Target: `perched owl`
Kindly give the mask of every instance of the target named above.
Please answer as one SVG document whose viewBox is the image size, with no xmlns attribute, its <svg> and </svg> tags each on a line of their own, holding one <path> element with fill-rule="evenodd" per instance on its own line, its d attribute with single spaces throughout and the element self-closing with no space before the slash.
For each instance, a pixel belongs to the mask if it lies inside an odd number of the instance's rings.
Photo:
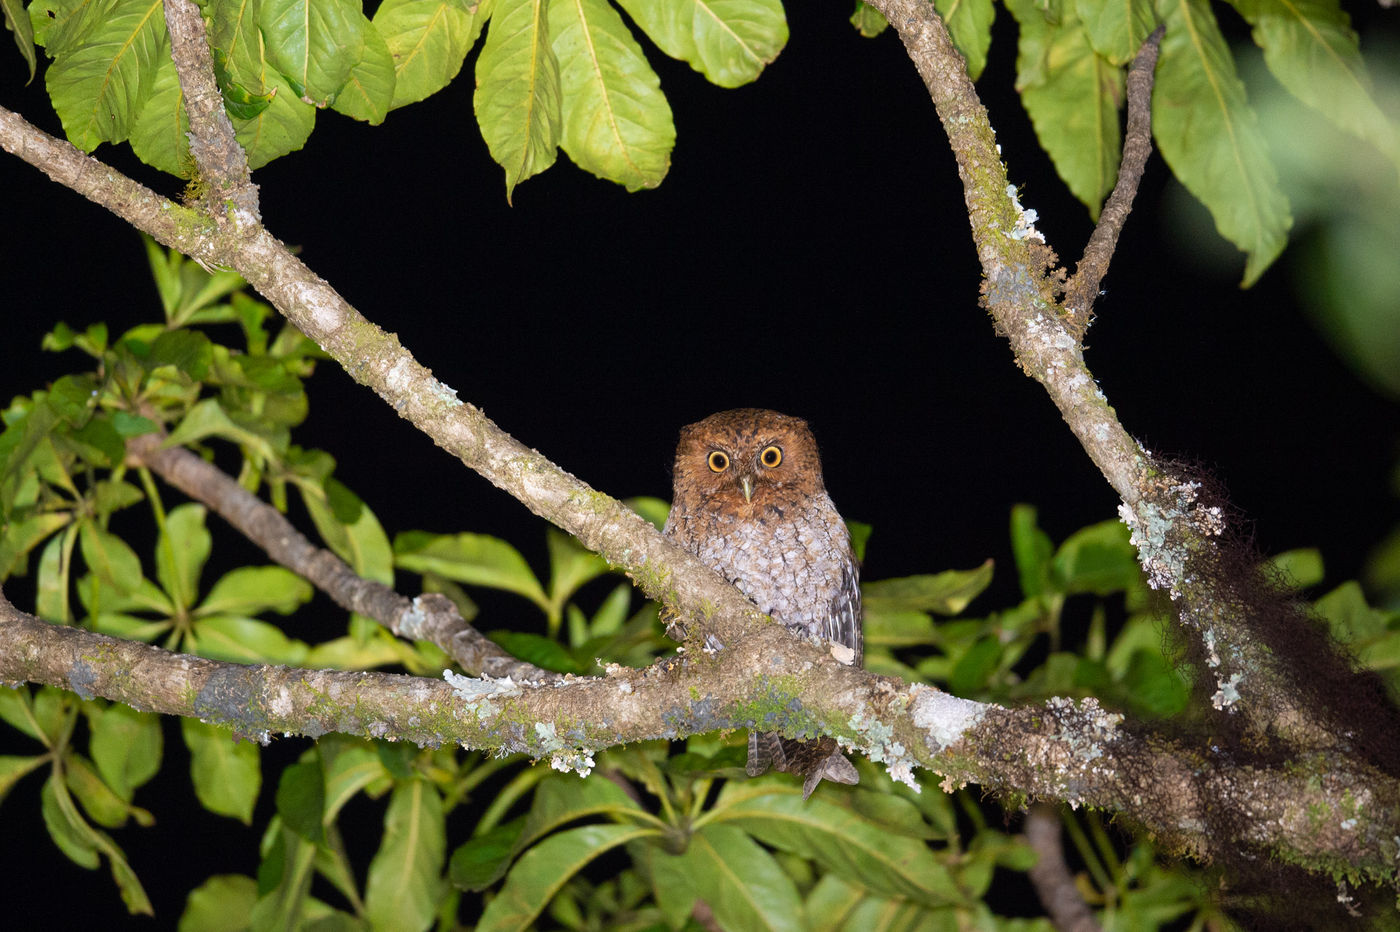
<svg viewBox="0 0 1400 932">
<path fill-rule="evenodd" d="M 723 411 L 682 429 L 674 469 L 673 503 L 664 532 L 730 581 L 765 613 L 801 635 L 835 642 L 853 650 L 855 665 L 861 662 L 863 650 L 862 618 L 858 571 L 847 528 L 824 489 L 819 453 L 805 421 L 760 408 Z M 804 799 L 823 778 L 851 785 L 859 781 L 856 771 L 830 738 L 808 741 L 784 739 L 773 733 L 750 733 L 746 772 L 755 777 L 770 768 L 804 775 Z"/>
</svg>

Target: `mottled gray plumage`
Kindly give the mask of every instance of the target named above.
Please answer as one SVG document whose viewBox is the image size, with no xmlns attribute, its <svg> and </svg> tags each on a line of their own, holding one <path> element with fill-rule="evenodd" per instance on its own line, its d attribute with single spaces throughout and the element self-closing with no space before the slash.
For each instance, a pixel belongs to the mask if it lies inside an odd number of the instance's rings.
<svg viewBox="0 0 1400 932">
<path fill-rule="evenodd" d="M 825 491 L 819 455 L 811 432 L 803 420 L 762 409 L 738 409 L 721 412 L 682 429 L 676 455 L 673 502 L 664 532 L 718 571 L 766 613 L 801 635 L 832 641 L 852 649 L 856 665 L 862 661 L 863 646 L 858 568 L 845 525 Z M 770 767 L 804 775 L 804 796 L 808 796 L 823 778 L 845 783 L 857 783 L 858 775 L 830 738 L 809 741 L 789 740 L 770 733 L 750 733 L 748 774 L 758 775 Z"/>
</svg>

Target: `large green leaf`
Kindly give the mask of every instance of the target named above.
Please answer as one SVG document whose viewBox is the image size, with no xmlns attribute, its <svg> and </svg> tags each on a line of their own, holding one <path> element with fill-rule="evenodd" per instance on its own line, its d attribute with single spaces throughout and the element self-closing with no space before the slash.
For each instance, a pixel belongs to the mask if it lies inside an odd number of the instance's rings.
<svg viewBox="0 0 1400 932">
<path fill-rule="evenodd" d="M 328 107 L 341 91 L 364 52 L 365 31 L 370 25 L 362 14 L 359 0 L 264 0 L 257 20 L 263 34 L 267 58 L 287 80 L 298 97 L 318 107 Z"/>
<path fill-rule="evenodd" d="M 988 560 L 975 569 L 964 571 L 950 570 L 935 574 L 926 574 L 876 581 L 862 586 L 863 599 L 867 607 L 886 612 L 903 611 L 931 611 L 946 615 L 958 614 L 991 583 L 993 571 L 992 561 Z"/>
<path fill-rule="evenodd" d="M 84 705 L 91 733 L 90 752 L 98 770 L 108 785 L 125 801 L 130 801 L 135 790 L 158 772 L 163 752 L 163 737 L 158 716 L 116 703 L 103 710 L 92 704 Z"/>
<path fill-rule="evenodd" d="M 210 42 L 224 54 L 216 57 L 216 69 L 238 140 L 247 154 L 250 168 L 256 169 L 276 158 L 301 147 L 314 127 L 316 108 L 300 100 L 287 82 L 265 59 L 265 44 L 257 23 L 262 4 L 255 0 L 244 2 L 211 4 Z M 266 99 L 267 105 L 250 106 L 246 112 L 227 104 L 231 101 L 253 102 Z"/>
<path fill-rule="evenodd" d="M 250 928 L 249 916 L 258 898 L 256 879 L 243 875 L 215 875 L 207 879 L 189 894 L 178 924 L 179 932 L 241 932 Z"/>
<path fill-rule="evenodd" d="M 239 663 L 273 663 L 296 666 L 301 664 L 310 649 L 304 642 L 289 638 L 276 626 L 256 619 L 232 615 L 218 615 L 200 619 L 195 625 L 189 647 L 191 651 L 209 659 L 224 660 Z"/>
<path fill-rule="evenodd" d="M 36 72 L 37 59 L 34 49 L 34 38 L 32 24 L 21 0 L 0 0 L 0 10 L 3 10 L 6 28 L 11 32 L 16 45 L 28 64 L 29 78 L 31 82 Z"/>
<path fill-rule="evenodd" d="M 373 513 L 352 490 L 333 478 L 327 478 L 319 486 L 309 483 L 297 485 L 320 536 L 330 549 L 348 563 L 359 576 L 389 585 L 393 584 L 393 549 L 382 526 Z"/>
<path fill-rule="evenodd" d="M 261 785 L 260 757 L 257 747 L 249 741 L 237 741 L 229 729 L 201 722 L 191 718 L 182 718 L 181 723 L 183 738 L 191 754 L 191 775 L 194 788 L 201 805 L 212 812 L 238 819 L 245 824 L 251 824 L 252 813 Z"/>
<path fill-rule="evenodd" d="M 1155 25 L 1155 14 L 1150 0 L 1075 0 L 1074 9 L 1095 51 L 1114 65 L 1124 65 L 1132 60 Z"/>
<path fill-rule="evenodd" d="M 397 564 L 402 568 L 419 573 L 432 572 L 456 581 L 511 591 L 530 599 L 543 608 L 548 604 L 544 591 L 535 575 L 519 552 L 507 542 L 488 535 L 465 533 L 454 535 L 436 535 L 423 532 L 404 532 L 395 537 L 394 546 Z"/>
<path fill-rule="evenodd" d="M 469 4 L 455 0 L 386 0 L 375 13 L 372 23 L 386 41 L 391 54 L 396 78 L 391 109 L 424 99 L 444 87 L 457 76 L 470 49 L 478 37 L 486 18 L 489 0 Z"/>
<path fill-rule="evenodd" d="M 332 104 L 332 109 L 351 117 L 376 125 L 384 121 L 395 95 L 395 71 L 393 55 L 384 38 L 370 22 L 366 21 L 362 32 L 364 43 L 362 56 L 351 71 L 341 91 Z"/>
<path fill-rule="evenodd" d="M 1232 4 L 1253 28 L 1253 39 L 1263 49 L 1266 66 L 1286 89 L 1344 131 L 1374 144 L 1394 163 L 1400 167 L 1400 128 L 1377 107 L 1365 71 L 1356 33 L 1351 29 L 1349 17 L 1336 0 L 1231 0 Z"/>
<path fill-rule="evenodd" d="M 976 81 L 985 66 L 987 54 L 991 41 L 991 28 L 995 13 L 992 0 L 936 0 L 935 7 L 944 20 L 954 44 L 967 60 L 969 75 Z"/>
<path fill-rule="evenodd" d="M 1008 7 L 1020 24 L 1017 86 L 1041 145 L 1050 155 L 1061 178 L 1096 220 L 1103 201 L 1115 182 L 1121 151 L 1119 111 L 1123 98 L 1123 72 L 1095 52 L 1081 23 L 1068 8 L 1052 23 L 1033 0 L 1010 0 Z"/>
<path fill-rule="evenodd" d="M 766 844 L 815 860 L 828 870 L 877 893 L 910 898 L 931 906 L 964 903 L 964 898 L 947 867 L 936 859 L 923 839 L 892 833 L 888 827 L 838 803 L 817 798 L 804 801 L 796 791 L 776 790 L 771 785 L 729 784 L 714 808 L 714 820 L 740 827 Z"/>
<path fill-rule="evenodd" d="M 755 80 L 766 65 L 776 58 L 788 40 L 788 29 L 783 8 L 779 0 L 621 0 L 621 6 L 668 56 L 686 61 L 718 86 L 735 87 Z"/>
<path fill-rule="evenodd" d="M 289 615 L 312 597 L 313 587 L 301 577 L 282 567 L 237 567 L 218 580 L 198 607 L 197 616 L 222 614 L 253 615 L 267 610 Z"/>
<path fill-rule="evenodd" d="M 516 184 L 548 168 L 556 158 L 561 129 L 561 98 L 559 65 L 549 41 L 549 21 L 545 0 L 497 0 L 486 40 L 476 63 L 475 114 L 492 158 L 505 169 L 507 202 Z"/>
<path fill-rule="evenodd" d="M 366 913 L 374 928 L 410 930 L 426 929 L 432 924 L 439 900 L 446 843 L 442 799 L 430 783 L 420 779 L 411 779 L 396 786 L 385 816 L 383 841 L 369 868 L 365 900 Z"/>
<path fill-rule="evenodd" d="M 161 57 L 169 57 L 161 0 L 116 0 L 106 12 L 85 17 L 87 27 L 80 42 L 58 54 L 45 76 L 49 94 L 71 143 L 88 152 L 103 142 L 118 142 L 127 138 L 150 92 Z"/>
<path fill-rule="evenodd" d="M 166 517 L 163 530 L 157 543 L 156 558 L 157 578 L 180 610 L 188 609 L 194 604 L 201 572 L 212 548 L 212 536 L 205 525 L 206 507 L 195 503 L 185 503 L 171 510 Z"/>
<path fill-rule="evenodd" d="M 615 824 L 582 826 L 552 835 L 525 853 L 511 870 L 500 892 L 487 906 L 475 932 L 504 932 L 531 928 L 533 921 L 565 883 L 590 862 L 612 849 L 637 839 L 658 834 L 658 829 Z"/>
<path fill-rule="evenodd" d="M 579 167 L 633 190 L 658 186 L 668 170 L 675 134 L 670 107 L 660 89 L 660 83 L 617 11 L 604 0 L 550 0 L 548 18 L 553 50 L 559 63 L 563 110 L 560 144 Z"/>
<path fill-rule="evenodd" d="M 188 147 L 188 118 L 183 102 L 183 94 L 173 60 L 168 56 L 163 56 L 153 76 L 151 88 L 130 132 L 130 143 L 134 152 L 144 163 L 178 177 L 191 177 L 195 168 Z"/>
<path fill-rule="evenodd" d="M 693 835 L 682 857 L 692 888 L 711 908 L 720 926 L 725 929 L 788 930 L 795 932 L 806 928 L 806 918 L 801 900 L 792 879 L 780 867 L 773 856 L 742 830 L 729 825 L 707 824 Z"/>
<path fill-rule="evenodd" d="M 86 521 L 79 528 L 80 547 L 83 558 L 94 575 L 105 585 L 120 593 L 133 592 L 142 581 L 140 560 L 132 548 L 115 535 Z"/>
<path fill-rule="evenodd" d="M 1247 254 L 1243 285 L 1247 287 L 1257 280 L 1282 250 L 1291 221 L 1288 205 L 1280 189 L 1276 171 L 1259 128 L 1257 116 L 1248 103 L 1229 50 L 1206 0 L 1164 0 L 1161 9 L 1167 25 L 1157 71 L 1152 108 L 1155 139 L 1167 163 L 1186 188 L 1208 208 L 1221 235 Z"/>
</svg>

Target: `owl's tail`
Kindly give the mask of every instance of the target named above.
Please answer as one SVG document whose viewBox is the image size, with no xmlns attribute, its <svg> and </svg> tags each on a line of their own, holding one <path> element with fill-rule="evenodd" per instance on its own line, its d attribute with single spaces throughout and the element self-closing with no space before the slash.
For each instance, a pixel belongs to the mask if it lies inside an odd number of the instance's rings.
<svg viewBox="0 0 1400 932">
<path fill-rule="evenodd" d="M 836 740 L 827 737 L 811 741 L 784 738 L 775 733 L 750 732 L 746 770 L 750 777 L 759 776 L 769 769 L 803 775 L 803 799 L 808 799 L 823 779 L 854 786 L 860 780 L 854 765 L 839 751 Z"/>
</svg>

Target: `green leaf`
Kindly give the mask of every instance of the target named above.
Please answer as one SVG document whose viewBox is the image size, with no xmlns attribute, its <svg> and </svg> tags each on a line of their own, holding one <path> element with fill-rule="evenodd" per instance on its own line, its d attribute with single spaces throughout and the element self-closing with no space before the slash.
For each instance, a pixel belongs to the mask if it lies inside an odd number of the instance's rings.
<svg viewBox="0 0 1400 932">
<path fill-rule="evenodd" d="M 54 775 L 50 775 L 41 792 L 41 812 L 50 836 L 62 852 L 75 863 L 88 869 L 95 869 L 100 863 L 97 847 L 92 838 L 92 828 L 83 822 L 66 790 Z"/>
<path fill-rule="evenodd" d="M 210 436 L 219 436 L 239 444 L 266 460 L 274 460 L 277 454 L 273 441 L 266 435 L 257 431 L 253 425 L 238 423 L 233 419 L 216 398 L 207 398 L 192 406 L 167 440 L 166 446 L 185 445 Z"/>
<path fill-rule="evenodd" d="M 862 0 L 856 0 L 856 8 L 850 20 L 851 23 L 864 38 L 873 38 L 881 34 L 887 29 L 889 24 L 882 14 Z"/>
<path fill-rule="evenodd" d="M 1102 596 L 1125 590 L 1137 584 L 1141 573 L 1136 557 L 1136 551 L 1130 543 L 1128 528 L 1117 520 L 1108 520 L 1076 531 L 1061 544 L 1053 559 L 1055 577 L 1065 594 L 1090 593 Z"/>
<path fill-rule="evenodd" d="M 564 824 L 584 818 L 597 815 L 624 816 L 636 815 L 644 811 L 618 785 L 607 779 L 597 778 L 580 779 L 571 775 L 550 774 L 539 782 L 520 843 L 521 847 L 527 846 Z"/>
<path fill-rule="evenodd" d="M 326 478 L 319 488 L 309 483 L 297 484 L 304 502 L 320 535 L 329 548 L 349 564 L 362 577 L 392 586 L 394 559 L 393 550 L 382 526 L 373 513 L 349 488 L 333 478 Z"/>
<path fill-rule="evenodd" d="M 191 777 L 196 794 L 203 808 L 215 813 L 237 819 L 249 826 L 261 786 L 260 756 L 257 747 L 249 741 L 237 741 L 229 729 L 183 717 L 181 724 L 183 738 L 191 754 Z"/>
<path fill-rule="evenodd" d="M 218 614 L 253 615 L 266 611 L 274 611 L 284 615 L 291 613 L 310 600 L 314 592 L 313 587 L 303 578 L 280 566 L 240 567 L 230 571 L 218 580 L 196 610 L 196 616 L 208 616 Z"/>
<path fill-rule="evenodd" d="M 446 844 L 442 799 L 431 784 L 422 779 L 412 779 L 399 784 L 395 789 L 385 816 L 383 841 L 369 868 L 365 899 L 365 914 L 374 928 L 421 930 L 433 925 L 442 886 L 441 876 Z"/>
<path fill-rule="evenodd" d="M 243 663 L 273 663 L 297 667 L 303 661 L 309 649 L 305 643 L 288 637 L 276 626 L 256 619 L 229 615 L 204 617 L 194 624 L 190 650 L 206 658 Z"/>
<path fill-rule="evenodd" d="M 598 555 L 586 549 L 572 537 L 553 528 L 548 528 L 546 537 L 550 563 L 549 600 L 555 611 L 559 611 L 580 587 L 608 571 L 607 563 Z"/>
<path fill-rule="evenodd" d="M 683 856 L 685 870 L 695 891 L 711 908 L 721 928 L 732 929 L 802 930 L 806 928 L 806 917 L 795 885 L 770 854 L 742 830 L 729 825 L 707 824 L 693 835 Z"/>
<path fill-rule="evenodd" d="M 363 56 L 351 71 L 342 90 L 332 105 L 333 110 L 377 126 L 384 121 L 395 95 L 395 70 L 393 57 L 385 39 L 373 25 L 366 22 L 363 32 L 364 40 Z"/>
<path fill-rule="evenodd" d="M 527 598 L 546 609 L 548 601 L 539 582 L 520 553 L 507 542 L 487 535 L 468 533 L 453 535 L 437 535 L 424 532 L 404 532 L 395 537 L 394 550 L 399 568 L 421 573 L 432 572 L 456 581 L 514 592 Z"/>
<path fill-rule="evenodd" d="M 115 0 L 106 12 L 85 17 L 86 30 L 81 42 L 62 51 L 50 50 L 56 57 L 46 73 L 46 85 L 70 142 L 89 153 L 102 142 L 120 142 L 128 136 L 152 86 L 160 58 L 169 54 L 161 0 Z"/>
<path fill-rule="evenodd" d="M 520 847 L 526 819 L 522 816 L 477 835 L 458 847 L 451 856 L 449 868 L 450 879 L 457 887 L 474 892 L 484 890 L 505 875 L 508 867 Z"/>
<path fill-rule="evenodd" d="M 1209 209 L 1220 234 L 1248 255 L 1242 285 L 1252 285 L 1282 250 L 1291 221 L 1288 205 L 1280 189 L 1277 174 L 1230 53 L 1206 0 L 1166 0 L 1161 10 L 1167 25 L 1156 75 L 1152 109 L 1154 137 L 1167 163 L 1184 186 Z"/>
<path fill-rule="evenodd" d="M 1049 575 L 1051 557 L 1055 549 L 1049 537 L 1037 525 L 1037 510 L 1032 506 L 1024 504 L 1013 505 L 1010 522 L 1010 532 L 1013 555 L 1016 563 L 1023 595 L 1028 599 L 1037 596 L 1044 592 Z M 1012 6 L 1013 12 L 1021 7 Z"/>
<path fill-rule="evenodd" d="M 491 631 L 489 637 L 512 655 L 522 660 L 555 672 L 581 674 L 586 672 L 558 642 L 538 634 L 506 630 Z"/>
<path fill-rule="evenodd" d="M 84 705 L 91 733 L 90 752 L 99 772 L 107 784 L 125 801 L 130 801 L 136 788 L 140 787 L 158 772 L 162 758 L 163 740 L 159 717 L 151 713 L 141 712 L 124 705 L 114 703 L 103 710 L 92 704 Z"/>
<path fill-rule="evenodd" d="M 805 906 L 812 923 L 811 932 L 835 932 L 846 927 L 842 923 L 867 895 L 861 887 L 848 883 L 837 875 L 828 873 L 823 875 L 807 894 Z"/>
<path fill-rule="evenodd" d="M 93 765 L 77 752 L 64 755 L 64 774 L 67 785 L 92 820 L 108 828 L 122 827 L 132 815 L 136 816 L 138 822 L 143 825 L 151 825 L 153 820 L 149 812 L 131 805 L 120 797 L 100 776 Z"/>
<path fill-rule="evenodd" d="M 28 65 L 30 82 L 36 72 L 37 59 L 34 49 L 34 36 L 31 21 L 21 0 L 0 0 L 0 7 L 3 11 L 6 28 L 12 32 L 15 43 Z"/>
<path fill-rule="evenodd" d="M 256 881 L 247 875 L 214 875 L 190 892 L 178 926 L 179 932 L 241 932 L 250 928 L 249 917 L 258 897 Z"/>
<path fill-rule="evenodd" d="M 530 929 L 535 918 L 566 882 L 589 863 L 612 849 L 634 840 L 659 834 L 656 829 L 629 825 L 590 825 L 568 830 L 551 836 L 525 853 L 511 870 L 500 892 L 487 906 L 475 932 L 499 932 Z"/>
<path fill-rule="evenodd" d="M 48 744 L 42 722 L 35 720 L 31 713 L 31 696 L 27 687 L 21 686 L 0 685 L 0 720 L 30 737 Z"/>
<path fill-rule="evenodd" d="M 735 87 L 754 81 L 766 65 L 776 58 L 788 40 L 788 29 L 781 3 L 774 0 L 621 0 L 622 8 L 667 55 L 685 61 L 716 85 Z"/>
<path fill-rule="evenodd" d="M 965 571 L 952 570 L 930 575 L 919 575 L 867 583 L 862 586 L 863 604 L 880 612 L 903 611 L 930 611 L 946 615 L 957 615 L 990 584 L 993 573 L 993 562 L 989 559 L 976 569 Z"/>
<path fill-rule="evenodd" d="M 957 659 L 949 673 L 948 690 L 955 695 L 966 696 L 975 694 L 984 688 L 1000 663 L 1003 649 L 999 640 L 994 636 L 988 636 L 979 640 Z"/>
<path fill-rule="evenodd" d="M 1374 144 L 1393 163 L 1400 167 L 1400 128 L 1379 109 L 1372 95 L 1356 35 L 1350 25 L 1350 19 L 1337 0 L 1232 0 L 1232 4 L 1253 28 L 1253 39 L 1263 50 L 1266 65 L 1285 88 L 1345 132 Z"/>
<path fill-rule="evenodd" d="M 924 839 L 892 832 L 890 827 L 840 803 L 815 797 L 804 802 L 799 793 L 772 785 L 728 784 L 714 810 L 715 820 L 741 828 L 769 846 L 815 860 L 827 871 L 882 895 L 911 898 L 930 907 L 967 902 L 945 865 L 936 859 Z M 925 825 L 912 805 L 902 800 L 905 816 L 917 826 Z"/>
<path fill-rule="evenodd" d="M 343 806 L 356 794 L 377 781 L 387 781 L 386 771 L 375 748 L 362 740 L 334 734 L 322 738 L 318 744 L 325 784 L 324 822 L 328 825 L 333 822 Z"/>
<path fill-rule="evenodd" d="M 288 829 L 307 842 L 318 843 L 324 839 L 323 814 L 325 802 L 325 786 L 320 765 L 314 761 L 304 761 L 288 767 L 282 772 L 275 795 L 277 812 Z"/>
<path fill-rule="evenodd" d="M 153 341 L 146 359 L 147 366 L 153 371 L 163 366 L 171 366 L 194 382 L 204 381 L 208 377 L 213 350 L 211 340 L 200 331 L 182 330 L 165 331 Z"/>
<path fill-rule="evenodd" d="M 212 549 L 212 536 L 205 525 L 206 507 L 195 503 L 185 503 L 169 511 L 156 547 L 156 576 L 179 610 L 184 610 L 193 605 L 198 590 L 200 575 Z"/>
<path fill-rule="evenodd" d="M 936 0 L 935 7 L 944 20 L 954 44 L 967 60 L 969 75 L 977 81 L 985 65 L 991 41 L 991 28 L 995 13 L 991 0 Z"/>
<path fill-rule="evenodd" d="M 424 99 L 446 86 L 459 72 L 466 56 L 477 39 L 485 19 L 487 0 L 482 0 L 472 9 L 451 0 L 386 0 L 375 13 L 372 23 L 386 41 L 392 57 L 395 78 L 391 110 Z"/>
<path fill-rule="evenodd" d="M 559 64 L 550 45 L 546 0 L 497 0 L 486 39 L 476 65 L 475 114 L 492 158 L 505 169 L 507 202 L 516 184 L 548 168 L 554 162 L 561 131 L 561 98 Z"/>
<path fill-rule="evenodd" d="M 0 755 L 0 800 L 2 802 L 10 790 L 17 782 L 29 773 L 48 762 L 48 758 L 44 755 L 29 756 L 7 755 Z"/>
<path fill-rule="evenodd" d="M 1017 86 L 1041 144 L 1053 160 L 1058 174 L 1095 219 L 1115 181 L 1122 146 L 1118 115 L 1124 93 L 1124 73 L 1094 50 L 1082 25 L 1068 8 L 1052 23 L 1035 0 L 1013 0 L 1007 5 L 1020 24 Z"/>
<path fill-rule="evenodd" d="M 1075 0 L 1074 8 L 1094 50 L 1111 64 L 1117 66 L 1126 65 L 1135 57 L 1141 46 L 1156 24 L 1156 18 L 1150 0 Z"/>
<path fill-rule="evenodd" d="M 1325 574 L 1324 561 L 1320 552 L 1313 548 L 1299 548 L 1274 555 L 1265 562 L 1267 566 L 1281 574 L 1287 586 L 1296 589 L 1302 589 L 1316 585 L 1323 581 Z"/>
<path fill-rule="evenodd" d="M 363 54 L 368 21 L 364 18 L 358 0 L 264 0 L 258 15 L 258 24 L 264 34 L 267 58 L 288 81 L 296 95 L 306 102 L 323 108 L 334 102 Z"/>
<path fill-rule="evenodd" d="M 659 186 L 669 167 L 675 134 L 670 107 L 660 89 L 660 82 L 616 10 L 604 0 L 550 0 L 548 16 L 552 47 L 558 62 L 563 111 L 560 145 L 580 168 L 634 190 Z M 752 8 L 753 0 L 734 0 Z"/>
</svg>

